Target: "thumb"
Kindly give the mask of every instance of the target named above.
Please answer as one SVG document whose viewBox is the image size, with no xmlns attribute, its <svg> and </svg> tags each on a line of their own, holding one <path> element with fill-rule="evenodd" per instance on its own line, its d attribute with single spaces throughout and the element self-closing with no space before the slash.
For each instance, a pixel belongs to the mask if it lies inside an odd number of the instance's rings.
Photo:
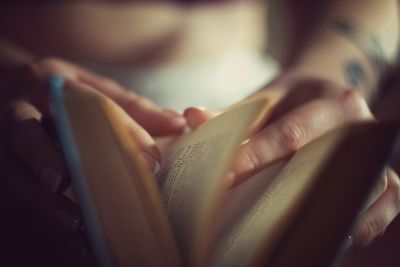
<svg viewBox="0 0 400 267">
<path fill-rule="evenodd" d="M 184 116 L 187 122 L 187 124 L 191 129 L 195 129 L 197 128 L 204 123 L 211 119 L 217 115 L 217 112 L 213 112 L 202 107 L 189 107 L 191 108 L 187 108 L 184 112 Z"/>
</svg>

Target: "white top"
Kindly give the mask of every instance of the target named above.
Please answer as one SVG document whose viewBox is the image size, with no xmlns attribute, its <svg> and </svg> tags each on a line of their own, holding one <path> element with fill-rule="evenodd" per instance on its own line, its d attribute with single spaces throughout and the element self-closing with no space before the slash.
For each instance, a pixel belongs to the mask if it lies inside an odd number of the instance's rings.
<svg viewBox="0 0 400 267">
<path fill-rule="evenodd" d="M 230 51 L 217 57 L 200 61 L 183 63 L 178 65 L 170 66 L 158 66 L 134 68 L 121 68 L 96 66 L 84 64 L 89 68 L 100 74 L 102 74 L 117 81 L 127 88 L 149 98 L 161 106 L 181 111 L 190 106 L 201 106 L 216 109 L 229 105 L 247 96 L 253 92 L 259 89 L 272 79 L 278 72 L 278 66 L 275 60 L 268 56 L 252 51 Z"/>
</svg>

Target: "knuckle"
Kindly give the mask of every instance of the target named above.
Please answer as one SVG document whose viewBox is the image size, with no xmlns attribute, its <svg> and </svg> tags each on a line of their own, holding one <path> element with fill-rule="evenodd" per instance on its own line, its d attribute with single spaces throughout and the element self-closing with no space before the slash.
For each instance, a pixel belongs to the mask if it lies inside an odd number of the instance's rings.
<svg viewBox="0 0 400 267">
<path fill-rule="evenodd" d="M 368 106 L 364 98 L 359 94 L 358 93 L 351 90 L 345 90 L 341 98 L 339 98 L 339 105 L 342 107 L 343 111 L 350 115 L 351 120 L 352 119 L 359 119 L 366 118 L 371 116 Z"/>
<path fill-rule="evenodd" d="M 259 154 L 250 146 L 245 146 L 243 149 L 243 158 L 246 163 L 246 168 L 249 172 L 253 172 L 257 170 L 259 167 L 261 163 L 261 159 Z"/>
<path fill-rule="evenodd" d="M 383 233 L 385 229 L 381 222 L 377 218 L 371 217 L 367 217 L 364 222 L 362 227 L 361 236 L 362 234 L 361 240 L 362 238 L 362 245 L 366 245 L 376 238 L 379 234 Z"/>
<path fill-rule="evenodd" d="M 386 191 L 386 190 L 388 186 L 388 177 L 387 175 L 383 175 L 381 179 L 380 178 L 376 187 L 376 191 L 379 195 Z M 386 170 L 385 173 L 387 173 Z"/>
<path fill-rule="evenodd" d="M 305 129 L 303 125 L 299 120 L 292 118 L 291 119 L 285 120 L 285 122 L 280 125 L 279 130 L 280 139 L 283 145 L 289 149 L 289 150 L 294 151 L 300 148 L 304 143 L 306 132 L 305 134 Z"/>
</svg>

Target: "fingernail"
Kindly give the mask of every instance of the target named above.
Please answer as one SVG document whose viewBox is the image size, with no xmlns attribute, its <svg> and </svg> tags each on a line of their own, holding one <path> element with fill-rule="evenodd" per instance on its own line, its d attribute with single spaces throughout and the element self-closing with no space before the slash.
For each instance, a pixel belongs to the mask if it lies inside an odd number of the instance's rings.
<svg viewBox="0 0 400 267">
<path fill-rule="evenodd" d="M 63 175 L 59 172 L 53 167 L 53 166 L 49 165 L 45 167 L 44 167 L 41 172 L 40 174 L 42 182 L 45 188 L 52 193 L 57 193 L 60 189 L 63 182 Z"/>
<path fill-rule="evenodd" d="M 57 224 L 61 226 L 62 228 L 68 232 L 76 232 L 80 230 L 82 225 L 83 224 L 82 219 L 79 215 L 73 214 L 70 213 L 64 210 L 56 210 L 54 214 L 54 218 Z"/>
<path fill-rule="evenodd" d="M 160 169 L 160 164 L 150 153 L 146 151 L 142 151 L 142 157 L 147 164 L 151 171 L 153 175 L 157 174 Z"/>
</svg>

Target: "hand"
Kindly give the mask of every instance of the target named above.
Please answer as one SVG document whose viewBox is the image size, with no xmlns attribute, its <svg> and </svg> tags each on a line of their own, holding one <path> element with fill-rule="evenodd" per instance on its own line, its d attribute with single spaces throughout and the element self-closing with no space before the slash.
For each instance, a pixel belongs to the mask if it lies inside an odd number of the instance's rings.
<svg viewBox="0 0 400 267">
<path fill-rule="evenodd" d="M 1 175 L 0 184 L 0 208 L 2 217 L 0 246 L 3 250 L 1 263 L 13 263 L 12 266 L 83 266 L 87 267 L 95 265 L 82 226 L 82 220 L 77 206 L 61 194 L 54 194 L 47 192 L 42 186 L 38 186 L 36 178 L 30 170 L 21 162 L 11 155 L 4 146 L 0 144 L 0 171 Z"/>
<path fill-rule="evenodd" d="M 259 95 L 273 91 L 279 91 L 282 96 L 267 123 L 259 132 L 252 136 L 251 141 L 244 145 L 238 162 L 234 165 L 230 178 L 232 186 L 239 184 L 269 165 L 281 159 L 288 157 L 305 144 L 311 141 L 332 129 L 350 121 L 373 119 L 365 100 L 351 89 L 339 87 L 328 81 L 288 74 L 280 77 L 251 97 L 255 97 Z M 183 113 L 189 126 L 195 128 L 214 116 L 215 113 L 204 109 L 190 108 Z"/>
<path fill-rule="evenodd" d="M 146 99 L 131 93 L 126 92 L 120 85 L 103 77 L 99 76 L 70 63 L 59 59 L 45 59 L 13 72 L 8 69 L 8 76 L 14 79 L 4 79 L 0 77 L 0 187 L 10 198 L 6 202 L 19 207 L 8 218 L 31 215 L 35 220 L 27 219 L 23 230 L 16 228 L 14 232 L 19 233 L 19 242 L 30 243 L 29 236 L 39 241 L 30 252 L 35 251 L 35 247 L 43 248 L 45 243 L 52 244 L 49 253 L 54 253 L 53 248 L 58 253 L 54 257 L 70 263 L 69 266 L 92 266 L 93 260 L 86 245 L 85 236 L 80 232 L 81 220 L 78 207 L 62 194 L 53 194 L 62 192 L 73 199 L 69 191 L 65 191 L 68 185 L 68 173 L 60 149 L 56 144 L 54 131 L 50 119 L 46 84 L 49 76 L 56 74 L 60 75 L 77 90 L 91 90 L 109 97 L 122 107 L 126 123 L 142 154 L 143 159 L 147 162 L 150 168 L 155 169 L 160 158 L 158 150 L 153 140 L 147 131 L 155 135 L 160 135 L 179 132 L 185 124 L 185 119 L 171 111 L 161 109 Z M 48 259 L 53 258 L 39 250 L 37 253 Z M 21 249 L 30 250 L 29 246 L 22 246 Z M 34 253 L 36 259 L 41 257 Z M 51 265 L 62 265 L 56 263 Z"/>
<path fill-rule="evenodd" d="M 46 59 L 36 62 L 17 71 L 12 83 L 1 84 L 2 92 L 11 92 L 1 99 L 7 99 L 1 106 L 3 128 L 2 137 L 10 153 L 27 166 L 50 192 L 56 192 L 65 190 L 67 173 L 59 149 L 55 144 L 51 132 L 42 127 L 48 120 L 49 110 L 46 83 L 49 76 L 56 73 L 64 77 L 67 83 L 71 83 L 79 90 L 91 90 L 96 91 L 109 97 L 122 107 L 126 114 L 126 122 L 134 139 L 136 140 L 143 157 L 152 169 L 156 168 L 160 159 L 159 152 L 153 140 L 146 131 L 153 135 L 169 134 L 179 132 L 185 124 L 185 120 L 173 111 L 161 109 L 147 99 L 128 92 L 115 82 L 90 72 L 61 59 Z"/>
<path fill-rule="evenodd" d="M 348 122 L 362 120 L 371 120 L 373 117 L 364 99 L 351 89 L 338 86 L 330 82 L 300 75 L 284 74 L 254 96 L 273 90 L 279 90 L 284 95 L 278 104 L 267 124 L 244 145 L 236 163 L 228 179 L 231 186 L 238 185 L 267 166 L 281 159 L 288 157 L 305 144 L 322 135 L 330 130 Z M 400 182 L 396 173 L 389 168 L 382 176 L 380 183 L 371 199 L 369 207 L 364 214 L 360 224 L 354 233 L 354 247 L 364 246 L 383 233 L 388 225 L 400 211 Z M 200 109 L 190 108 L 185 113 L 189 126 L 195 128 L 205 121 L 212 117 L 212 113 Z"/>
</svg>

